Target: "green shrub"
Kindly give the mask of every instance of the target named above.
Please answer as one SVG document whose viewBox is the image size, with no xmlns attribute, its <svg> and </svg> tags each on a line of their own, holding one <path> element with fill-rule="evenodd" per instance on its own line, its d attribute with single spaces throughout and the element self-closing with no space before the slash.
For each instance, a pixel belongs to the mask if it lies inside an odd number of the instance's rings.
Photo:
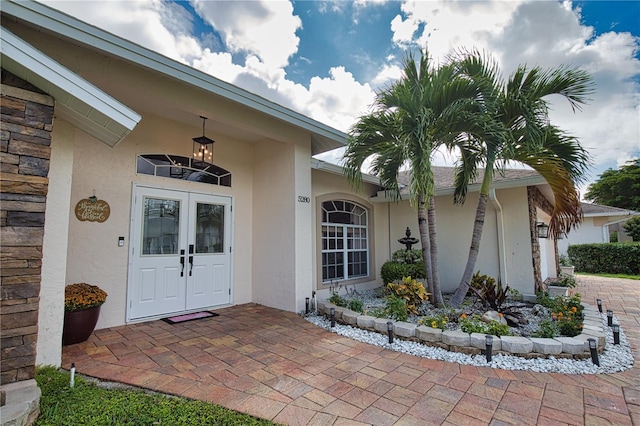
<svg viewBox="0 0 640 426">
<path fill-rule="evenodd" d="M 403 277 L 401 283 L 388 283 L 387 288 L 390 293 L 404 300 L 405 301 L 407 310 L 414 314 L 418 314 L 418 308 L 427 298 L 429 294 L 425 289 L 423 283 L 419 282 L 409 276 L 407 277 Z"/>
<path fill-rule="evenodd" d="M 556 322 L 550 319 L 547 319 L 540 322 L 538 330 L 532 333 L 532 337 L 547 338 L 551 338 L 559 336 L 560 332 L 557 326 Z"/>
<path fill-rule="evenodd" d="M 410 276 L 417 279 L 424 279 L 425 277 L 424 263 L 421 261 L 411 264 L 388 261 L 383 264 L 381 268 L 381 277 L 384 284 L 400 281 L 403 277 Z"/>
<path fill-rule="evenodd" d="M 423 317 L 419 319 L 418 324 L 428 327 L 434 328 L 438 328 L 444 331 L 449 320 L 448 316 L 444 314 L 438 314 L 438 315 L 427 317 Z"/>
<path fill-rule="evenodd" d="M 423 260 L 422 250 L 413 249 L 411 250 L 399 250 L 393 253 L 391 261 L 395 263 L 408 264 L 412 264 L 422 262 Z"/>
<path fill-rule="evenodd" d="M 354 299 L 351 299 L 347 302 L 346 307 L 352 311 L 362 313 L 364 309 L 364 305 L 363 301 L 357 298 L 352 298 Z"/>
<path fill-rule="evenodd" d="M 575 267 L 576 271 L 591 273 L 604 273 L 619 274 L 640 275 L 640 243 L 635 242 L 633 243 L 611 243 L 570 245 L 568 248 L 568 255 L 572 263 Z"/>
<path fill-rule="evenodd" d="M 407 321 L 408 317 L 408 312 L 406 300 L 393 294 L 386 297 L 386 305 L 385 312 L 389 318 L 394 319 L 398 321 Z"/>
<path fill-rule="evenodd" d="M 347 306 L 347 301 L 341 296 L 336 292 L 335 293 L 334 291 L 328 300 L 336 306 L 345 307 Z"/>
</svg>

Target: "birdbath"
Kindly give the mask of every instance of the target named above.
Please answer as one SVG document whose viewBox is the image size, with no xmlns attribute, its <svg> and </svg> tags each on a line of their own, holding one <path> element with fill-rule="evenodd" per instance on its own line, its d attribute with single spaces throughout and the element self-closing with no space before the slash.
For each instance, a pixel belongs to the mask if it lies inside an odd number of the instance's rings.
<svg viewBox="0 0 640 426">
<path fill-rule="evenodd" d="M 401 244 L 405 245 L 407 251 L 411 250 L 412 245 L 416 244 L 420 241 L 419 240 L 413 237 L 411 237 L 411 232 L 409 228 L 410 227 L 407 227 L 405 233 L 406 236 L 398 240 Z"/>
</svg>

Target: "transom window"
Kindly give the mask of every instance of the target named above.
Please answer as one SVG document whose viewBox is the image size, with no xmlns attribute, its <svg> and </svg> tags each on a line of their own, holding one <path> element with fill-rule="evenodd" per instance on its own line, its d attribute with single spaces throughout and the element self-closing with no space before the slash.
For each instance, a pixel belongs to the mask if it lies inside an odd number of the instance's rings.
<svg viewBox="0 0 640 426">
<path fill-rule="evenodd" d="M 368 216 L 367 210 L 361 206 L 350 201 L 338 200 L 322 202 L 322 279 L 324 283 L 333 280 L 345 280 L 369 276 Z"/>
<path fill-rule="evenodd" d="M 137 165 L 136 169 L 137 173 L 205 183 L 222 186 L 231 187 L 231 173 L 224 169 L 215 165 L 199 160 L 187 157 L 165 154 L 147 154 L 137 156 Z"/>
</svg>

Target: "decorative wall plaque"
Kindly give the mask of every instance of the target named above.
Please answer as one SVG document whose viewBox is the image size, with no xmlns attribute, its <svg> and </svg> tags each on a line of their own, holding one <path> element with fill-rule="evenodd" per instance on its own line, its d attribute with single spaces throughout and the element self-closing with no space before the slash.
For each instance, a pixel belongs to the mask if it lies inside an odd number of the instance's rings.
<svg viewBox="0 0 640 426">
<path fill-rule="evenodd" d="M 110 206 L 105 200 L 99 200 L 95 197 L 89 197 L 91 198 L 79 200 L 75 208 L 75 214 L 78 220 L 83 221 L 100 222 L 100 223 L 104 222 L 109 218 L 110 212 Z"/>
</svg>

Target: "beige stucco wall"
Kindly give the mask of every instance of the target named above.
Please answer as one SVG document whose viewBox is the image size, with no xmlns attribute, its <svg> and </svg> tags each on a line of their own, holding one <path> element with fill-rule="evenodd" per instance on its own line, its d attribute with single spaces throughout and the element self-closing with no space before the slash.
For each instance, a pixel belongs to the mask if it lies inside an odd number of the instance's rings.
<svg viewBox="0 0 640 426">
<path fill-rule="evenodd" d="M 51 145 L 52 149 L 51 154 L 49 174 L 49 183 L 46 207 L 43 246 L 42 271 L 38 325 L 38 333 L 36 365 L 52 365 L 59 366 L 61 362 L 62 334 L 64 311 L 64 288 L 66 284 L 66 273 L 69 219 L 68 219 L 71 190 L 75 128 L 65 121 L 56 119 L 53 127 Z"/>
<path fill-rule="evenodd" d="M 199 130 L 143 113 L 144 119 L 126 139 L 113 149 L 82 132 L 77 133 L 74 148 L 73 182 L 69 210 L 69 242 L 67 272 L 67 283 L 88 282 L 100 285 L 109 295 L 107 302 L 103 305 L 97 329 L 125 323 L 126 313 L 132 188 L 134 183 L 169 189 L 178 189 L 233 197 L 234 203 L 233 220 L 233 303 L 245 303 L 251 300 L 251 274 L 246 265 L 250 263 L 251 251 L 253 160 L 253 146 L 226 136 L 219 137 L 213 132 L 207 133 L 217 141 L 214 147 L 215 163 L 233 173 L 233 188 L 136 174 L 136 155 L 143 153 L 166 153 L 189 155 L 191 148 L 191 137 L 198 134 Z M 105 223 L 83 222 L 76 219 L 73 210 L 77 202 L 94 194 L 97 198 L 109 202 L 111 215 Z M 118 247 L 117 241 L 120 236 L 125 236 L 125 247 Z"/>
<path fill-rule="evenodd" d="M 496 197 L 502 209 L 502 221 L 504 225 L 504 251 L 500 250 L 497 212 L 496 205 L 489 199 L 487 206 L 478 260 L 474 270 L 496 278 L 500 277 L 503 284 L 507 284 L 525 294 L 533 294 L 533 274 L 528 219 L 528 208 L 526 188 L 496 190 Z M 437 243 L 438 241 L 440 279 L 442 292 L 449 293 L 455 291 L 461 278 L 467 261 L 478 197 L 478 193 L 469 193 L 464 205 L 454 205 L 451 195 L 436 196 Z M 420 238 L 419 234 L 416 210 L 410 206 L 408 201 L 390 204 L 390 230 L 391 252 L 404 248 L 397 240 L 405 235 L 406 226 L 410 228 L 413 237 Z M 506 271 L 506 280 L 501 271 L 500 257 L 503 257 Z M 414 248 L 420 248 L 420 242 Z"/>
<path fill-rule="evenodd" d="M 381 265 L 389 258 L 388 222 L 387 203 L 370 203 L 370 197 L 375 194 L 378 188 L 371 184 L 364 184 L 362 191 L 354 191 L 349 185 L 344 176 L 321 170 L 312 170 L 313 191 L 311 200 L 313 207 L 314 223 L 313 240 L 313 256 L 314 262 L 313 267 L 314 287 L 321 299 L 329 296 L 329 286 L 322 283 L 321 266 L 321 218 L 320 213 L 321 203 L 325 198 L 340 199 L 348 199 L 356 202 L 368 208 L 370 237 L 369 241 L 370 259 L 370 278 L 341 282 L 345 284 L 356 283 L 356 289 L 367 289 L 382 285 L 379 275 Z"/>
</svg>

